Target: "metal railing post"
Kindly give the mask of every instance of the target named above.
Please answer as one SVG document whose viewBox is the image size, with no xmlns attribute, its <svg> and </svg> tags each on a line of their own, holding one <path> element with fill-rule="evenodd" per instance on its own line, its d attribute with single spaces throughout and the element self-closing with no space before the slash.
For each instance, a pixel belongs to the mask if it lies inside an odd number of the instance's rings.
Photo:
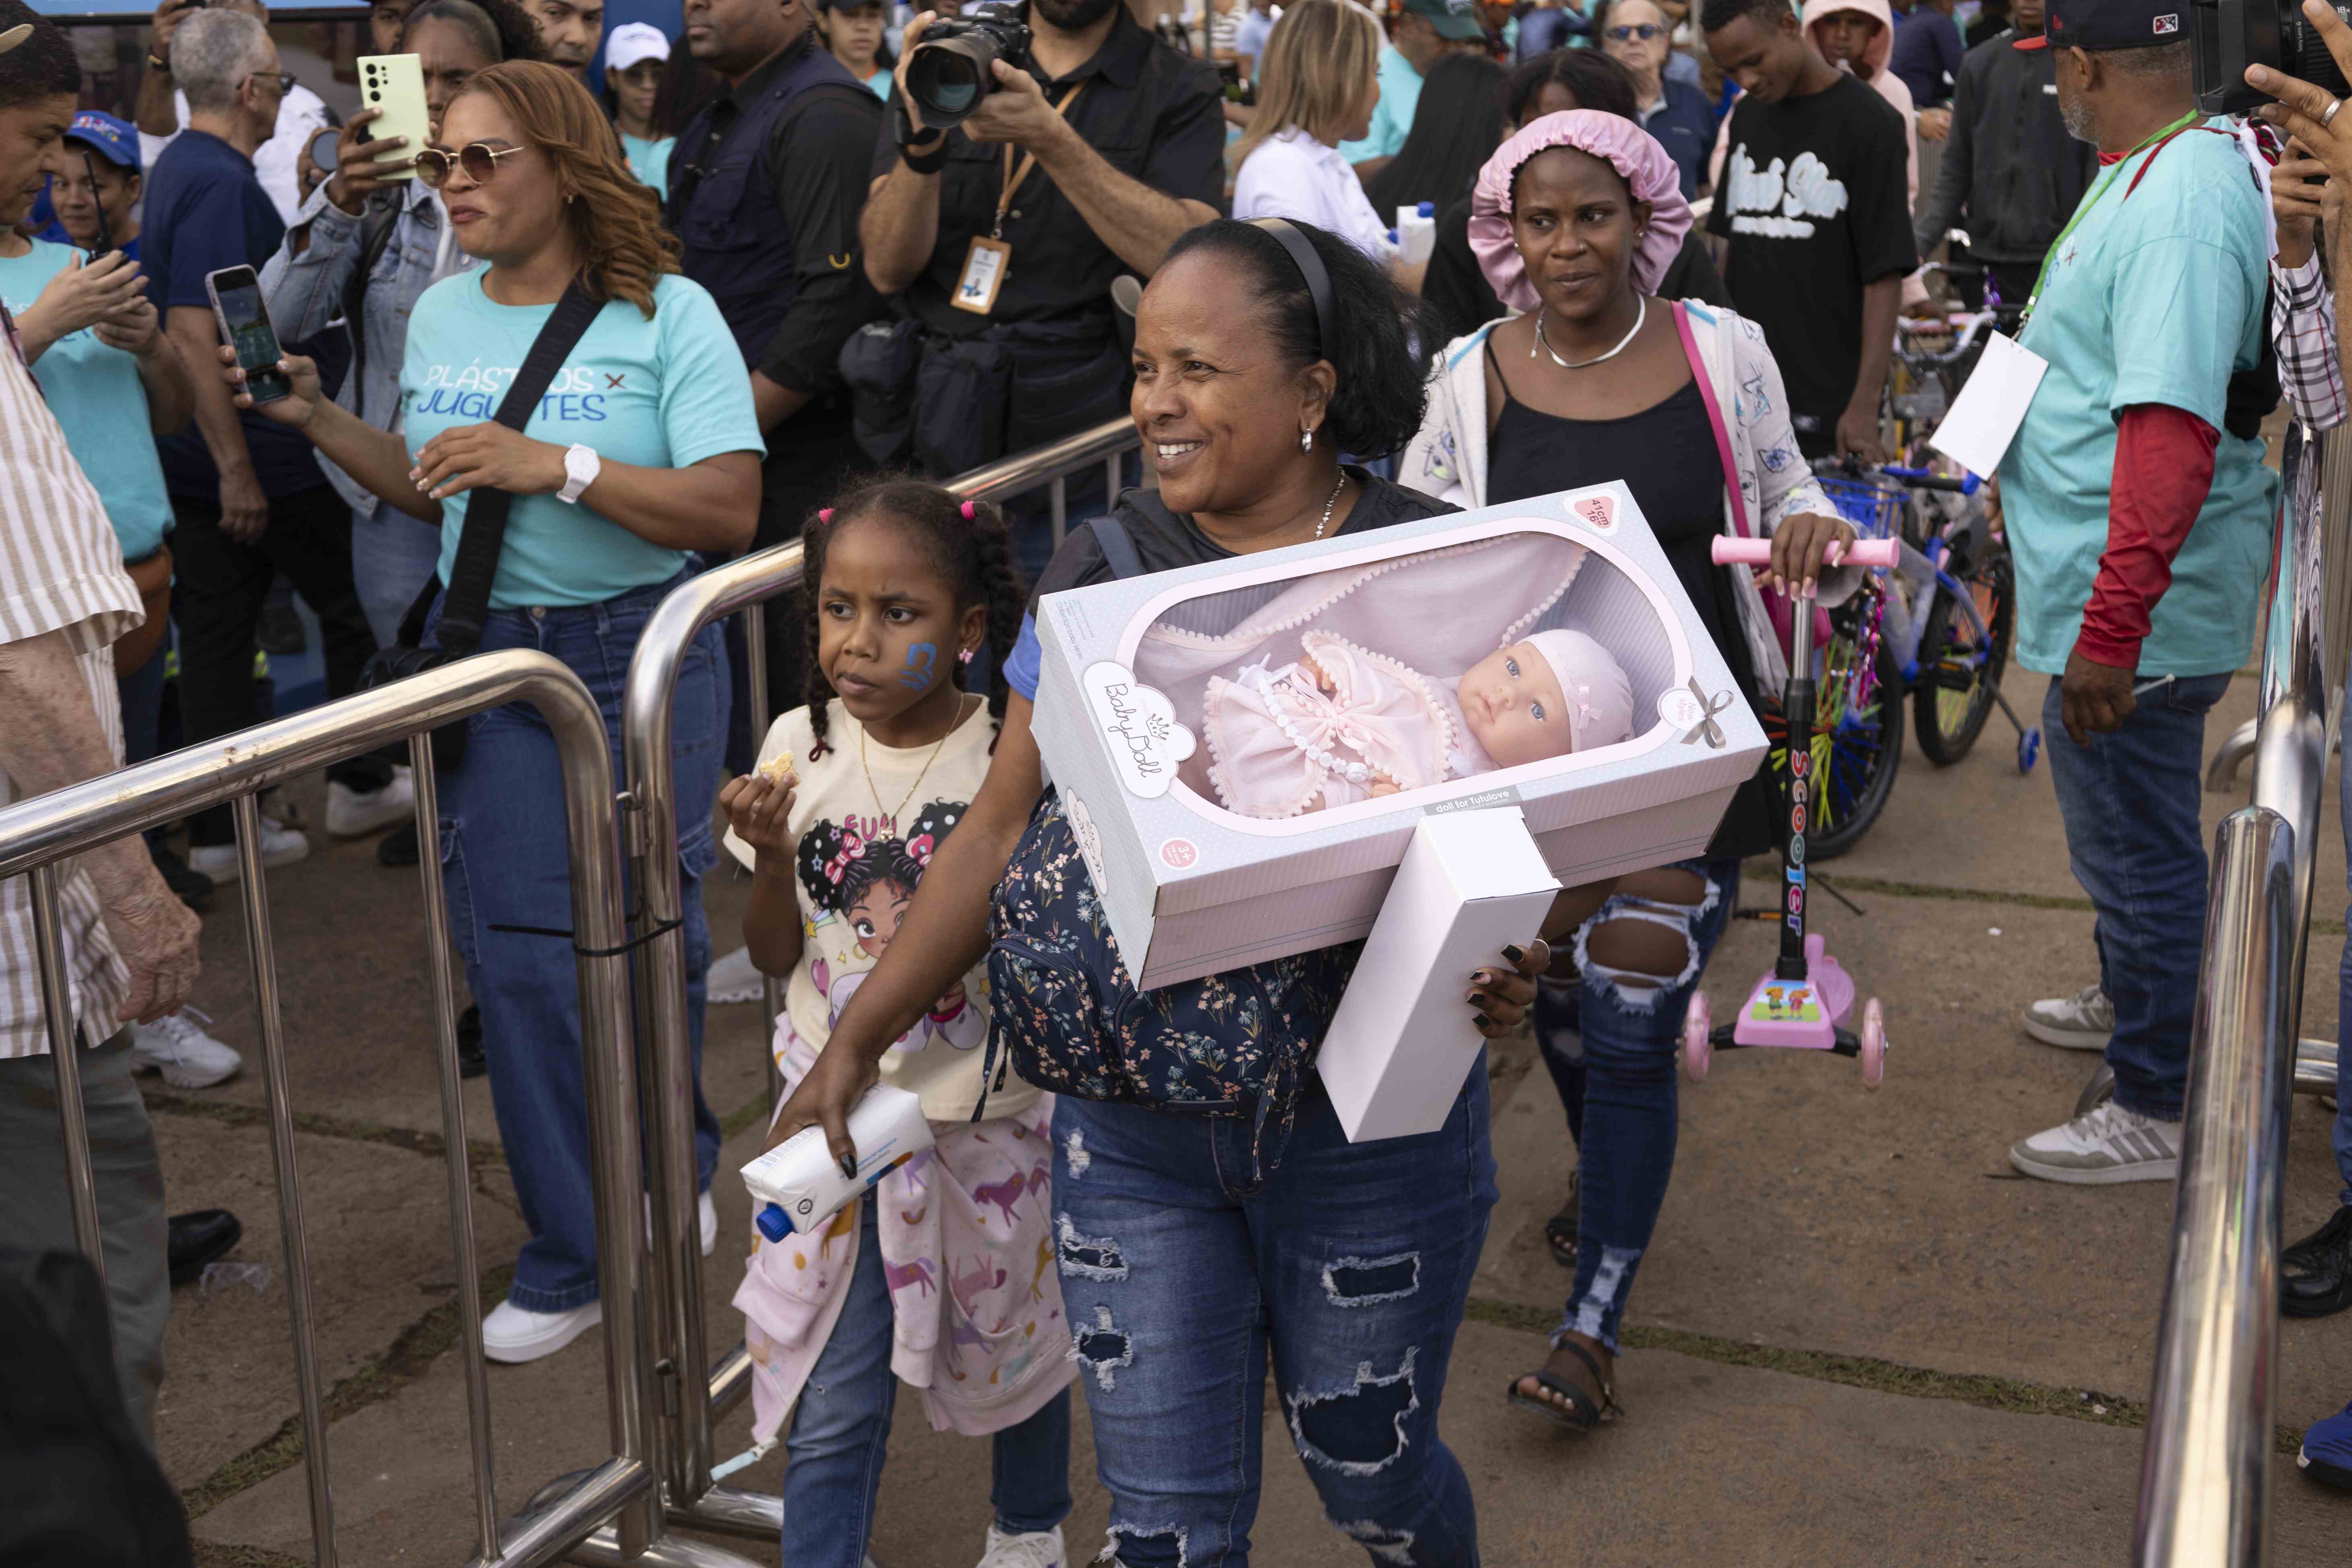
<svg viewBox="0 0 2352 1568">
<path fill-rule="evenodd" d="M 611 747 L 598 704 L 573 673 L 536 650 L 487 653 L 0 809 L 0 879 L 29 874 L 43 939 L 43 992 L 52 1041 L 70 1026 L 56 914 L 57 866 L 69 857 L 215 804 L 231 804 L 237 825 L 271 1144 L 279 1182 L 318 1563 L 333 1562 L 333 1527 L 287 1073 L 254 795 L 264 787 L 511 701 L 532 703 L 554 737 L 563 776 L 573 935 L 581 1001 L 613 1456 L 518 1523 L 503 1544 L 489 1512 L 488 1427 L 461 1110 L 455 1085 L 454 985 L 444 953 L 436 959 L 444 1122 L 451 1144 L 451 1205 L 459 1247 L 482 1552 L 474 1568 L 540 1568 L 598 1533 L 614 1558 L 749 1567 L 743 1559 L 693 1542 L 673 1552 L 654 1472 L 655 1412 L 647 1398 L 651 1346 L 646 1327 L 636 1100 Z M 94 1193 L 78 1091 L 61 1096 L 73 1193 Z M 428 762 L 416 750 L 421 828 L 435 833 L 436 806 Z M 437 857 L 425 856 L 428 910 L 439 907 Z M 94 1200 L 77 1237 L 95 1249 Z M 72 1079 L 79 1062 L 67 1054 L 60 1070 Z"/>
<path fill-rule="evenodd" d="M 77 1245 L 97 1275 L 101 1300 L 108 1299 L 101 1226 L 98 1210 L 81 1086 L 74 1012 L 63 951 L 57 867 L 47 863 L 33 869 L 31 890 L 42 997 L 56 1088 L 69 1204 Z M 110 1311 L 107 1324 L 111 1343 Z"/>
</svg>

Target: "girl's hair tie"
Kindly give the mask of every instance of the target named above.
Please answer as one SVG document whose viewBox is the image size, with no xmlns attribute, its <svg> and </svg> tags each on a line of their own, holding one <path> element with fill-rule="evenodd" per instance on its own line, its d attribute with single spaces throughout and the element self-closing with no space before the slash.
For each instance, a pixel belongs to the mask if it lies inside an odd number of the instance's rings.
<svg viewBox="0 0 2352 1568">
<path fill-rule="evenodd" d="M 834 509 L 826 508 L 819 510 L 816 514 L 817 521 L 820 526 L 829 524 L 834 515 Z"/>
<path fill-rule="evenodd" d="M 961 504 L 960 509 L 961 517 L 968 521 L 974 521 L 976 516 L 975 505 L 971 500 L 966 500 Z"/>
</svg>

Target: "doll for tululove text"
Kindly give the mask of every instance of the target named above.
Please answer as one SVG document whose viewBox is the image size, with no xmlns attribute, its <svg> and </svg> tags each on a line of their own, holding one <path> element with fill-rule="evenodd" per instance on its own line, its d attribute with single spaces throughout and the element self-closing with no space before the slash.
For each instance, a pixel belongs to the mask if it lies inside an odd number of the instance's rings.
<svg viewBox="0 0 2352 1568">
<path fill-rule="evenodd" d="M 1633 700 L 1629 679 L 1612 654 L 1581 630 L 1539 631 L 1489 654 L 1454 682 L 1423 675 L 1398 660 L 1320 631 L 1304 634 L 1300 658 L 1277 669 L 1260 662 L 1209 681 L 1202 703 L 1212 782 L 1225 808 L 1253 817 L 1279 819 L 1623 742 L 1633 735 Z"/>
</svg>

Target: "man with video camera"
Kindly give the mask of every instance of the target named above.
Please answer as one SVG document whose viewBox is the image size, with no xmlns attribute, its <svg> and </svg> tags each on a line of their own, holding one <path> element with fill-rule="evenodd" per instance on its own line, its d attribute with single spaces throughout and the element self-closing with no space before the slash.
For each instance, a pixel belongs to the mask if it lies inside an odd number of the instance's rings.
<svg viewBox="0 0 2352 1568">
<path fill-rule="evenodd" d="M 2322 85 L 2285 76 L 2276 60 L 2245 67 L 2245 83 L 2277 100 L 2259 112 L 2324 168 L 2329 183 L 2352 178 L 2352 120 L 2340 115 L 2347 78 L 2352 76 L 2352 29 L 2334 9 L 2316 0 L 2302 8 L 2308 29 L 2324 41 L 2336 67 Z M 2284 1249 L 2281 1258 L 2282 1311 L 2289 1316 L 2315 1317 L 2352 1306 L 2352 1058 L 2339 1026 L 2336 1118 L 2332 1137 L 2343 1186 L 2336 1213 L 2319 1230 Z M 2297 1464 L 2307 1476 L 2339 1489 L 2352 1489 L 2352 1404 L 2343 1411 L 2313 1425 L 2303 1436 Z M 2336 289 L 2343 289 L 2352 254 L 2346 225 L 2332 218 L 2324 235 Z M 2344 994 L 2352 996 L 2352 961 L 2347 961 L 2338 980 Z M 2352 781 L 2347 781 L 2342 805 L 2352 821 Z M 2292 0 L 2280 0 L 2284 21 L 2293 22 Z M 2303 69 L 2316 63 L 2310 51 L 2302 51 Z M 2289 241 L 2283 224 L 2282 252 Z M 2344 350 L 2339 328 L 2336 353 Z"/>
<path fill-rule="evenodd" d="M 908 26 L 860 231 L 867 276 L 881 294 L 903 297 L 904 319 L 852 336 L 841 362 L 856 398 L 860 442 L 876 463 L 911 460 L 939 479 L 1057 439 L 1123 414 L 1129 372 L 1108 289 L 1122 272 L 1150 276 L 1180 233 L 1216 216 L 1223 188 L 1224 125 L 1215 67 L 1173 50 L 1135 22 L 1120 0 L 1033 0 L 1024 10 L 997 5 L 971 19 L 922 15 Z M 1012 503 L 1015 558 L 1032 582 L 1052 552 L 1041 495 Z M 1096 470 L 1072 478 L 1068 515 L 1077 519 L 1107 505 Z"/>
<path fill-rule="evenodd" d="M 2116 1080 L 2114 1101 L 2016 1143 L 2011 1163 L 2037 1178 L 2089 1185 L 2175 1177 L 2208 885 L 2199 802 L 2206 714 L 2248 657 L 2271 548 L 2276 476 L 2265 467 L 2260 426 L 2279 395 L 2267 339 L 2269 244 L 2263 181 L 2237 137 L 2199 113 L 2192 87 L 2187 0 L 2053 0 L 2043 37 L 2017 43 L 2053 51 L 2059 110 L 2070 133 L 2096 146 L 2105 165 L 2048 251 L 2020 343 L 2048 364 L 1999 474 L 2021 607 L 2018 662 L 2052 677 L 2043 719 L 2073 868 L 2097 910 L 2101 979 L 2114 1012 L 2105 1051 Z"/>
</svg>

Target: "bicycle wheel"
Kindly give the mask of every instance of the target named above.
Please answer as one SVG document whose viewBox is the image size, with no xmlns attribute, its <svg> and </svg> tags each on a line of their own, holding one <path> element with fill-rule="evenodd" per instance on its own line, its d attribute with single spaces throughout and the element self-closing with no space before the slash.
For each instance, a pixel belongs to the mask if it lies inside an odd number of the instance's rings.
<svg viewBox="0 0 2352 1568">
<path fill-rule="evenodd" d="M 1843 853 L 1862 838 L 1883 808 L 1899 768 L 1902 750 L 1901 713 L 1905 689 L 1900 669 L 1880 633 L 1881 606 L 1874 592 L 1866 605 L 1834 615 L 1832 637 L 1824 646 L 1817 692 L 1816 723 L 1811 751 L 1817 787 L 1807 831 L 1808 860 L 1827 860 Z M 1762 716 L 1773 767 L 1785 787 L 1787 772 L 1786 723 L 1775 703 Z"/>
<path fill-rule="evenodd" d="M 2012 569 L 2006 552 L 1994 553 L 1961 584 L 1970 593 L 1987 632 L 1982 643 L 1948 589 L 1937 588 L 1922 640 L 1919 681 L 1914 694 L 1914 729 L 1921 751 L 1938 767 L 1952 765 L 1967 754 L 1990 718 L 2013 643 L 2015 614 Z"/>
</svg>

